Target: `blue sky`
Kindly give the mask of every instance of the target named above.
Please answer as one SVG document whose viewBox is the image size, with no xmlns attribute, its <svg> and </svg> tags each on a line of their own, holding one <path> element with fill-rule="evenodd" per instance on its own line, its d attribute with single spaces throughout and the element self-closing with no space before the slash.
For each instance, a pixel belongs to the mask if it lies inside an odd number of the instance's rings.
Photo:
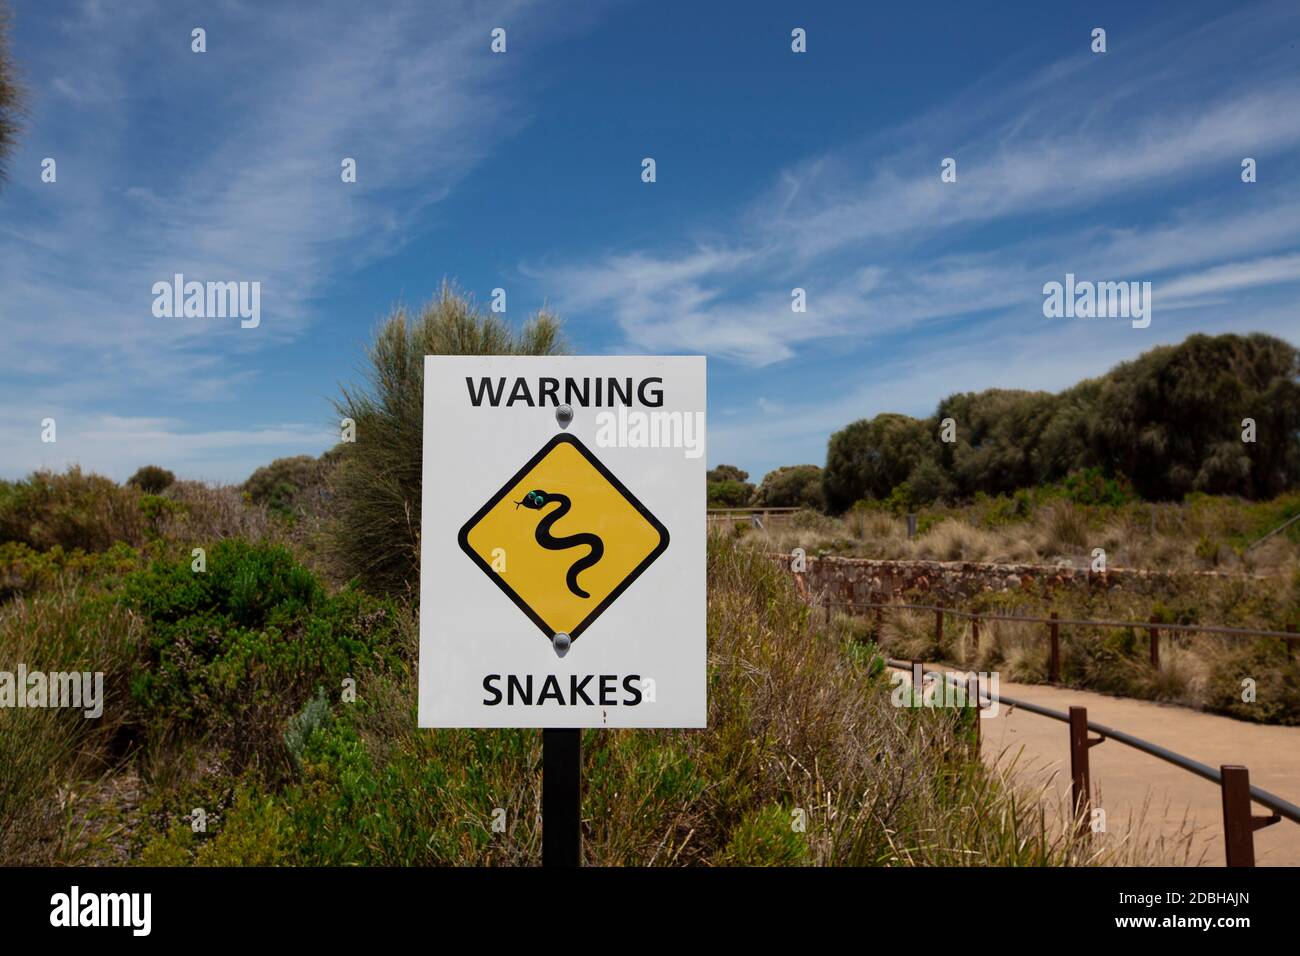
<svg viewBox="0 0 1300 956">
<path fill-rule="evenodd" d="M 394 303 L 421 304 L 447 276 L 486 305 L 495 286 L 507 289 L 509 319 L 520 322 L 545 302 L 561 314 L 577 353 L 704 353 L 710 356 L 709 463 L 734 462 L 757 476 L 778 465 L 822 461 L 830 432 L 883 410 L 925 415 L 948 393 L 991 387 L 1059 389 L 1191 332 L 1264 331 L 1297 341 L 1300 241 L 1300 13 L 1297 3 L 1057 4 L 797 5 L 757 2 L 270 4 L 16 0 L 13 42 L 30 91 L 30 119 L 0 198 L 0 476 L 74 463 L 122 479 L 147 462 L 199 479 L 237 481 L 274 457 L 324 451 L 338 436 L 329 398 L 357 375 L 363 342 Z M 1042 286 L 1067 274 L 1153 283 L 1153 323 L 1044 318 Z M 153 317 L 151 285 L 179 271 L 194 279 L 262 282 L 261 324 Z M 340 181 L 341 158 L 357 159 L 358 182 Z M 1107 29 L 1107 53 L 1090 52 L 1092 28 Z M 1242 158 L 1258 161 L 1258 183 L 1241 182 Z M 791 313 L 793 287 L 807 289 L 808 312 Z M 507 29 L 507 53 L 489 51 L 494 27 Z M 806 29 L 808 53 L 790 51 L 792 28 Z M 190 52 L 193 27 L 207 30 L 207 53 Z M 944 157 L 957 159 L 957 182 L 939 181 Z M 40 181 L 43 158 L 57 159 L 57 183 Z M 642 158 L 656 159 L 657 183 L 641 182 Z M 58 421 L 57 443 L 40 442 L 45 417 Z"/>
</svg>

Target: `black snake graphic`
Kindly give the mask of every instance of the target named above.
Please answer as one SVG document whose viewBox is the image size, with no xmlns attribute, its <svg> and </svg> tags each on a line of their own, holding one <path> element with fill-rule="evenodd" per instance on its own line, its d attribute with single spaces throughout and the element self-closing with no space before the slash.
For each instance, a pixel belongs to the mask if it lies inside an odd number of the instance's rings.
<svg viewBox="0 0 1300 956">
<path fill-rule="evenodd" d="M 598 563 L 603 556 L 604 548 L 602 539 L 594 533 L 580 533 L 557 538 L 550 533 L 553 525 L 571 510 L 571 501 L 566 495 L 535 490 L 528 492 L 522 500 L 514 503 L 517 508 L 521 505 L 532 510 L 540 510 L 553 502 L 559 502 L 560 507 L 544 516 L 536 528 L 535 537 L 538 544 L 545 549 L 559 551 L 585 545 L 590 548 L 589 554 L 574 562 L 567 572 L 566 581 L 569 590 L 578 597 L 589 598 L 590 593 L 581 589 L 577 582 L 578 574 Z"/>
</svg>

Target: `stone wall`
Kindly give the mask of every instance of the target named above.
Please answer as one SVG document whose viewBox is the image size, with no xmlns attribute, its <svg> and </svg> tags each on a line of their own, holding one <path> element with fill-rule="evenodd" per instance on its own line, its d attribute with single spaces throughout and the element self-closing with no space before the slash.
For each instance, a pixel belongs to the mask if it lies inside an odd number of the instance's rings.
<svg viewBox="0 0 1300 956">
<path fill-rule="evenodd" d="M 816 601 L 829 597 L 832 602 L 877 603 L 892 601 L 901 592 L 912 591 L 926 594 L 939 603 L 956 602 L 983 592 L 1029 589 L 1042 593 L 1060 589 L 1124 589 L 1139 594 L 1152 594 L 1172 582 L 1173 573 L 1111 568 L 1098 574 L 1086 569 L 1037 565 L 901 560 L 894 561 L 836 557 L 806 557 L 806 571 L 796 574 L 797 586 L 804 595 Z M 787 569 L 791 569 L 791 556 L 773 555 Z"/>
</svg>

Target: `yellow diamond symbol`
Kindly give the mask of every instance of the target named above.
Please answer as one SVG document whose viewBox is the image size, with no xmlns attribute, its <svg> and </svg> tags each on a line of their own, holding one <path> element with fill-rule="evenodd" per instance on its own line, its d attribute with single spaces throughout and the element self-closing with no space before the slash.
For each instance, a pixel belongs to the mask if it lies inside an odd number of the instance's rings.
<svg viewBox="0 0 1300 956">
<path fill-rule="evenodd" d="M 559 632 L 575 640 L 669 545 L 668 529 L 574 436 L 560 433 L 545 446 L 496 492 L 459 531 L 459 546 L 540 629 L 549 642 Z"/>
</svg>

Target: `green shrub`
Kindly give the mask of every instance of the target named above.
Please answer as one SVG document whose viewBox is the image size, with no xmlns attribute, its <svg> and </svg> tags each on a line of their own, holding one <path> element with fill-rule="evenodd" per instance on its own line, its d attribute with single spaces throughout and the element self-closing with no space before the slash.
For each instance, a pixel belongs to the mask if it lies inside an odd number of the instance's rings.
<svg viewBox="0 0 1300 956">
<path fill-rule="evenodd" d="M 46 551 L 37 551 L 25 544 L 12 542 L 0 543 L 0 603 L 18 596 L 33 594 L 63 584 L 89 583 L 99 587 L 112 586 L 133 570 L 137 570 L 144 559 L 137 549 L 120 543 L 102 552 L 89 554 L 79 549 L 68 551 L 57 545 Z"/>
<path fill-rule="evenodd" d="M 378 330 L 367 352 L 367 389 L 345 389 L 335 404 L 339 414 L 355 422 L 356 441 L 342 445 L 340 462 L 334 481 L 338 513 L 332 532 L 334 550 L 345 575 L 380 593 L 409 593 L 418 583 L 423 427 L 423 371 L 425 355 L 552 355 L 567 352 L 557 320 L 547 312 L 538 313 L 517 332 L 490 314 L 483 313 L 445 282 L 438 298 L 412 317 L 404 306 L 396 309 Z"/>
<path fill-rule="evenodd" d="M 913 492 L 909 482 L 904 481 L 894 487 L 882 503 L 885 509 L 897 515 L 913 512 L 919 503 L 917 497 Z"/>
<path fill-rule="evenodd" d="M 754 491 L 754 486 L 748 483 L 729 479 L 724 481 L 707 483 L 707 506 L 717 508 L 742 508 L 749 505 Z"/>
<path fill-rule="evenodd" d="M 173 723 L 215 733 L 232 742 L 240 753 L 267 752 L 282 745 L 282 736 L 273 730 L 303 705 L 314 687 L 339 687 L 344 677 L 356 677 L 363 668 L 391 666 L 404 653 L 403 619 L 394 604 L 350 590 L 328 598 L 312 575 L 283 547 L 232 540 L 219 542 L 207 556 L 207 572 L 193 572 L 189 559 L 158 562 L 126 579 L 122 600 L 148 622 L 149 636 L 143 658 L 131 680 L 131 693 L 155 730 Z"/>
<path fill-rule="evenodd" d="M 1130 483 L 1122 475 L 1109 477 L 1099 468 L 1093 467 L 1072 472 L 1058 485 L 1059 493 L 1075 504 L 1086 505 L 1103 505 L 1117 507 L 1139 500 Z"/>
<path fill-rule="evenodd" d="M 765 475 L 762 482 L 752 495 L 751 504 L 760 507 L 797 507 L 820 511 L 825 509 L 825 500 L 822 484 L 822 469 L 815 465 L 798 465 L 778 468 Z"/>
<path fill-rule="evenodd" d="M 727 845 L 720 855 L 718 862 L 728 865 L 751 866 L 794 866 L 806 863 L 809 852 L 805 833 L 795 829 L 793 825 L 794 818 L 792 809 L 782 806 L 768 806 L 751 811 L 734 830 Z"/>
<path fill-rule="evenodd" d="M 747 482 L 750 474 L 737 466 L 726 464 L 721 464 L 706 471 L 706 482 L 713 483 L 727 481 Z"/>
<path fill-rule="evenodd" d="M 137 488 L 146 494 L 157 495 L 175 482 L 176 478 L 175 474 L 169 470 L 153 465 L 148 465 L 140 468 L 127 480 L 126 484 Z"/>
<path fill-rule="evenodd" d="M 315 731 L 328 725 L 332 718 L 332 711 L 323 687 L 302 709 L 289 720 L 285 735 L 286 748 L 297 766 L 301 766 L 306 744 Z"/>
</svg>

